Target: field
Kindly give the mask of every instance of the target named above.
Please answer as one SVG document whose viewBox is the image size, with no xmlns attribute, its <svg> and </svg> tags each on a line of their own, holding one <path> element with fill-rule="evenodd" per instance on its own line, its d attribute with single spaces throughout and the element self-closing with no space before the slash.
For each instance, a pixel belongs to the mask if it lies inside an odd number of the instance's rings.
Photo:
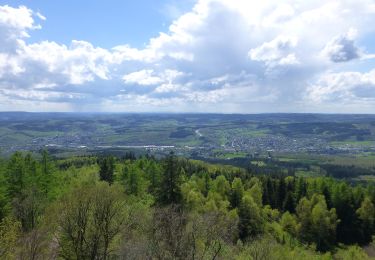
<svg viewBox="0 0 375 260">
<path fill-rule="evenodd" d="M 181 156 L 253 168 L 255 172 L 266 171 L 273 172 L 277 169 L 282 172 L 305 176 L 320 176 L 326 174 L 339 175 L 343 173 L 356 176 L 363 175 L 371 175 L 375 168 L 375 115 L 282 114 L 255 114 L 251 115 L 229 114 L 145 114 L 73 113 L 43 113 L 1 112 L 0 117 L 0 154 L 7 156 L 18 150 L 37 151 L 48 149 L 54 156 L 63 157 L 88 154 L 109 153 L 122 155 L 131 150 L 139 155 L 148 153 L 160 158 L 172 150 Z M 355 174 L 349 173 L 348 167 L 354 167 Z"/>
</svg>

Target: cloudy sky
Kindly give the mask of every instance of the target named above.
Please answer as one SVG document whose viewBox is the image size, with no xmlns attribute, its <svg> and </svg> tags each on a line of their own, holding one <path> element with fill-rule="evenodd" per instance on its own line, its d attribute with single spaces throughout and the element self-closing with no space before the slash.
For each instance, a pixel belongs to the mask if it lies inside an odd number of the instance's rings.
<svg viewBox="0 0 375 260">
<path fill-rule="evenodd" d="M 270 0 L 266 1 L 236 0 L 146 0 L 129 1 L 113 0 L 100 1 L 0 0 L 0 110 L 45 111 L 167 112 L 215 112 L 222 113 L 300 112 L 357 113 L 375 113 L 375 0 L 300 0 L 290 1 Z"/>
</svg>

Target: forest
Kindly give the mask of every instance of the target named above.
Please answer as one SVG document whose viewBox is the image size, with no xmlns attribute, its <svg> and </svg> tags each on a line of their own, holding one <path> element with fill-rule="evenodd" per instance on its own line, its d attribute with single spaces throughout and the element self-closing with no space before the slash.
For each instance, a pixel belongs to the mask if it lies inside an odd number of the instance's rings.
<svg viewBox="0 0 375 260">
<path fill-rule="evenodd" d="M 232 166 L 215 164 L 178 157 L 172 152 L 163 158 L 155 158 L 151 156 L 139 156 L 129 153 L 122 157 L 104 156 L 78 156 L 61 159 L 52 157 L 46 150 L 38 154 L 16 152 L 8 158 L 0 158 L 0 259 L 203 259 L 372 259 L 368 249 L 373 247 L 372 238 L 375 228 L 375 186 L 372 182 L 355 184 L 329 177 L 297 177 L 293 175 L 254 173 L 246 169 Z"/>
</svg>

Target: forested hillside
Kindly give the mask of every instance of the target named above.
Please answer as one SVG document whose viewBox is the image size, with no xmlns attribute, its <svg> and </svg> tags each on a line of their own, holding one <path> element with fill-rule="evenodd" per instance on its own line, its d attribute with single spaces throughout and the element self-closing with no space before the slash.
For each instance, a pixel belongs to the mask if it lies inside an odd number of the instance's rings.
<svg viewBox="0 0 375 260">
<path fill-rule="evenodd" d="M 0 259 L 366 259 L 370 258 L 362 248 L 372 246 L 372 238 L 375 228 L 375 186 L 371 183 L 367 185 L 360 184 L 354 185 L 331 178 L 320 177 L 308 178 L 278 175 L 252 174 L 246 170 L 230 166 L 208 164 L 203 162 L 178 158 L 172 153 L 162 160 L 146 156 L 138 158 L 129 153 L 124 158 L 88 156 L 54 159 L 46 151 L 35 155 L 16 152 L 9 159 L 0 159 Z"/>
</svg>

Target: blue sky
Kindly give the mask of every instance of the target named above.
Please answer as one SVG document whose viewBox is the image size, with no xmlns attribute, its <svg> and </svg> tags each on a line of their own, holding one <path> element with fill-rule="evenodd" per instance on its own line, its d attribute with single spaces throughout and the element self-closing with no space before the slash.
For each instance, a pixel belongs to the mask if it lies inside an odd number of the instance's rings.
<svg viewBox="0 0 375 260">
<path fill-rule="evenodd" d="M 51 40 L 68 45 L 72 39 L 88 41 L 97 46 L 108 48 L 122 44 L 125 42 L 136 47 L 143 47 L 151 37 L 157 36 L 159 32 L 167 30 L 169 25 L 177 15 L 187 11 L 192 7 L 194 1 L 142 0 L 132 1 L 114 0 L 98 1 L 82 0 L 78 1 L 68 0 L 61 1 L 41 0 L 14 0 L 10 1 L 0 1 L 0 5 L 9 5 L 15 7 L 22 5 L 42 14 L 48 18 L 48 22 L 42 22 L 43 30 L 37 30 L 33 32 L 32 38 L 28 39 L 29 42 L 36 42 L 44 40 Z"/>
<path fill-rule="evenodd" d="M 122 1 L 118 0 L 98 1 L 20 1 L 0 1 L 0 110 L 54 111 L 176 112 L 258 113 L 267 112 L 373 113 L 375 108 L 375 3 L 371 0 L 352 0 L 340 1 L 270 0 L 265 2 L 244 0 L 154 0 Z"/>
</svg>

